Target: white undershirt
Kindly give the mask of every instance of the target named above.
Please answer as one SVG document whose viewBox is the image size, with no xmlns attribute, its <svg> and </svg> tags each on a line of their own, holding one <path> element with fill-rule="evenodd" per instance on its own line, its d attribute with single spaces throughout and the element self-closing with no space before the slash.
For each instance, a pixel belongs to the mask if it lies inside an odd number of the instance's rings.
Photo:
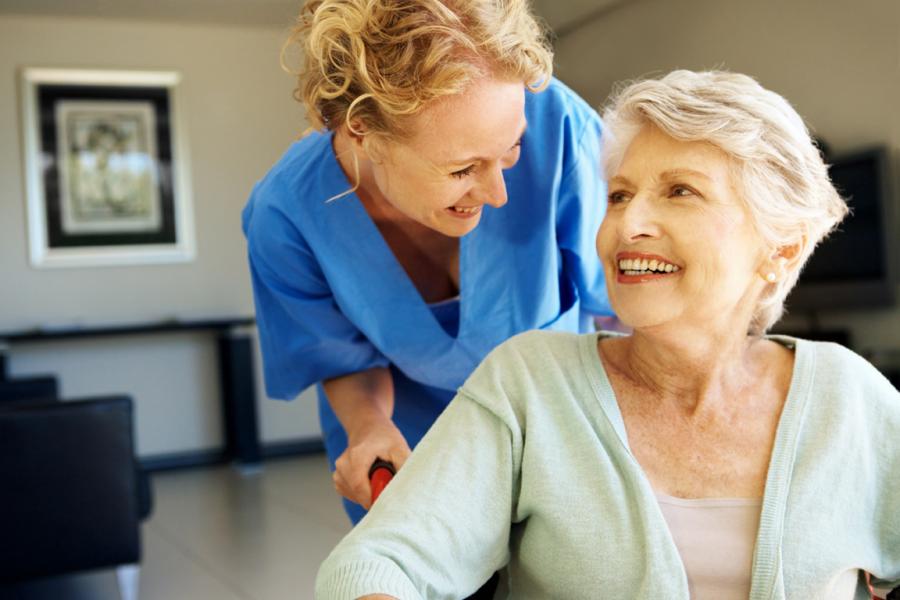
<svg viewBox="0 0 900 600">
<path fill-rule="evenodd" d="M 682 499 L 656 492 L 657 499 L 685 568 L 692 600 L 746 600 L 750 594 L 752 562 L 761 509 L 761 498 L 726 498 Z M 858 575 L 858 570 L 847 570 L 826 586 L 825 595 L 814 596 L 823 600 L 850 600 L 854 598 Z"/>
</svg>

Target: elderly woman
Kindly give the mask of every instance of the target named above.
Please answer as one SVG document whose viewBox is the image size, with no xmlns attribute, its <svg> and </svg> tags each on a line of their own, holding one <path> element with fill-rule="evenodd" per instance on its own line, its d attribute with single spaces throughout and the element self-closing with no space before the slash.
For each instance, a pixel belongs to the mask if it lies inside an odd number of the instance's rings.
<svg viewBox="0 0 900 600">
<path fill-rule="evenodd" d="M 608 208 L 596 242 L 613 307 L 634 332 L 630 335 L 531 332 L 498 347 L 472 375 L 368 516 L 335 550 L 321 568 L 317 588 L 319 598 L 457 598 L 469 593 L 494 570 L 506 566 L 505 586 L 512 598 L 818 599 L 848 600 L 868 597 L 866 577 L 887 588 L 900 583 L 900 395 L 871 365 L 842 346 L 764 334 L 781 315 L 783 302 L 815 245 L 847 212 L 802 121 L 786 101 L 742 74 L 679 71 L 625 88 L 606 111 Z"/>
</svg>

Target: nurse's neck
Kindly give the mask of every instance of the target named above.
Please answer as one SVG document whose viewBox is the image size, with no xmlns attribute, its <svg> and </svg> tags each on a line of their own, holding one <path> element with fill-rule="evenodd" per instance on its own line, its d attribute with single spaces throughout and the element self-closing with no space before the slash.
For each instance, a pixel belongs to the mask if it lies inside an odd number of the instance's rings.
<svg viewBox="0 0 900 600">
<path fill-rule="evenodd" d="M 346 127 L 339 127 L 332 138 L 332 148 L 336 158 L 349 183 L 358 187 L 355 191 L 362 201 L 368 205 L 375 205 L 382 207 L 386 205 L 390 206 L 389 202 L 383 196 L 375 180 L 372 161 L 360 148 Z"/>
<path fill-rule="evenodd" d="M 334 133 L 332 144 L 334 153 L 350 185 L 357 183 L 357 173 L 359 183 L 355 190 L 356 195 L 371 218 L 376 224 L 391 247 L 398 236 L 417 240 L 414 245 L 421 246 L 421 240 L 445 236 L 418 222 L 397 208 L 385 197 L 376 181 L 372 160 L 353 138 L 346 128 L 341 128 Z M 404 251 L 395 248 L 395 253 Z"/>
<path fill-rule="evenodd" d="M 334 153 L 350 185 L 359 184 L 354 191 L 372 220 L 379 226 L 385 238 L 392 238 L 395 234 L 384 227 L 400 228 L 405 236 L 411 236 L 418 239 L 423 238 L 446 237 L 416 220 L 396 207 L 384 194 L 376 179 L 374 161 L 343 126 L 334 133 L 332 144 Z M 382 163 L 382 171 L 386 170 Z"/>
</svg>

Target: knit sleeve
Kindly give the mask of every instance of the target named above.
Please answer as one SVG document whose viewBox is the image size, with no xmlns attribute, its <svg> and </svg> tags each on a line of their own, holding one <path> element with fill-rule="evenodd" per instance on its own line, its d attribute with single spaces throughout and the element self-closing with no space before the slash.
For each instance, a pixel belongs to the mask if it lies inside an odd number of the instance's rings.
<svg viewBox="0 0 900 600">
<path fill-rule="evenodd" d="M 462 392 L 454 399 L 385 490 L 366 517 L 334 550 L 321 567 L 316 581 L 316 597 L 321 600 L 350 600 L 369 594 L 386 594 L 405 600 L 462 598 L 471 595 L 497 570 L 508 562 L 515 471 L 513 434 L 505 420 Z"/>
<path fill-rule="evenodd" d="M 873 583 L 878 587 L 886 589 L 900 588 L 900 475 L 900 402 L 900 393 L 887 379 L 870 367 L 866 390 L 867 400 L 874 405 L 876 430 L 872 432 L 875 459 L 880 465 L 879 472 L 877 513 L 880 542 L 880 568 L 873 573 Z"/>
</svg>

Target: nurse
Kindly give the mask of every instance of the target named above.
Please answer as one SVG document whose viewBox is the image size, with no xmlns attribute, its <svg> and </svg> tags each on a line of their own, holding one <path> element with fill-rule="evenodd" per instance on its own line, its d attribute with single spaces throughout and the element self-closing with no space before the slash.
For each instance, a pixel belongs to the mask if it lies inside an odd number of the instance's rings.
<svg viewBox="0 0 900 600">
<path fill-rule="evenodd" d="M 484 355 L 513 334 L 536 328 L 583 332 L 591 328 L 591 315 L 611 314 L 593 241 L 603 215 L 604 185 L 598 174 L 601 126 L 597 113 L 551 75 L 552 56 L 525 0 L 323 0 L 308 3 L 289 42 L 301 45 L 305 59 L 295 96 L 304 103 L 313 131 L 292 145 L 255 188 L 243 213 L 268 395 L 289 400 L 317 382 L 322 430 L 337 489 L 354 524 L 369 505 L 368 469 L 378 457 L 400 466 Z"/>
</svg>

